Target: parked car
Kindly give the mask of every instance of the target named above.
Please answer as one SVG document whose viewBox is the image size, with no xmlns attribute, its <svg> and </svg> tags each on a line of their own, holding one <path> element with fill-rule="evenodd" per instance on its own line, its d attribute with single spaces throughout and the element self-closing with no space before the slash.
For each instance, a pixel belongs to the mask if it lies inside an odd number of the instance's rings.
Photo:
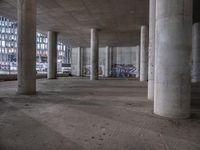
<svg viewBox="0 0 200 150">
<path fill-rule="evenodd" d="M 62 68 L 61 69 L 63 74 L 69 74 L 67 75 L 72 76 L 71 71 L 71 64 L 62 64 Z"/>
</svg>

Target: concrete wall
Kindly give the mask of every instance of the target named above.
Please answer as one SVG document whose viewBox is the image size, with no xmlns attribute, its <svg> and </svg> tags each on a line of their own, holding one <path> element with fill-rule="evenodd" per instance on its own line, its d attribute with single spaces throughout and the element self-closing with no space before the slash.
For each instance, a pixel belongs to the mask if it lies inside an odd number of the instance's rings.
<svg viewBox="0 0 200 150">
<path fill-rule="evenodd" d="M 0 82 L 5 81 L 10 81 L 17 80 L 17 74 L 9 74 L 11 75 L 5 74 L 0 74 Z M 36 79 L 43 79 L 47 78 L 47 74 L 37 74 L 36 77 Z M 57 77 L 68 77 L 68 75 L 66 74 L 57 74 Z"/>
<path fill-rule="evenodd" d="M 79 64 L 78 63 L 79 49 L 81 48 L 73 48 L 72 51 L 72 62 L 71 67 L 72 75 L 78 75 Z"/>
<path fill-rule="evenodd" d="M 128 65 L 136 66 L 136 53 L 137 47 L 114 47 L 112 51 L 112 66 L 121 65 L 127 66 Z M 83 64 L 82 62 L 83 68 L 83 76 L 89 76 L 90 74 L 90 66 L 91 68 L 90 61 L 90 48 L 84 48 L 83 51 Z M 99 49 L 99 74 L 100 76 L 104 76 L 106 67 L 105 68 L 106 60 L 106 47 L 102 47 L 100 48 Z M 78 66 L 78 49 L 80 48 L 73 48 L 72 51 L 72 75 L 78 76 L 78 70 L 76 69 L 80 68 Z"/>
<path fill-rule="evenodd" d="M 83 51 L 83 65 L 82 63 L 83 67 L 83 76 L 89 76 L 90 74 L 90 70 L 91 66 L 90 61 L 91 63 L 90 48 L 84 48 Z M 106 48 L 99 48 L 99 75 L 102 76 L 104 75 L 105 71 L 105 60 Z M 72 57 L 72 59 L 73 59 L 77 57 Z M 74 75 L 76 75 L 75 73 Z"/>
<path fill-rule="evenodd" d="M 113 48 L 113 64 L 124 64 L 126 65 L 131 64 L 135 66 L 136 64 L 136 51 L 137 47 L 117 47 Z"/>
<path fill-rule="evenodd" d="M 112 71 L 112 77 L 135 77 L 136 75 L 136 52 L 138 47 L 116 47 L 114 48 L 113 49 L 113 57 L 112 68 L 111 73 Z"/>
</svg>

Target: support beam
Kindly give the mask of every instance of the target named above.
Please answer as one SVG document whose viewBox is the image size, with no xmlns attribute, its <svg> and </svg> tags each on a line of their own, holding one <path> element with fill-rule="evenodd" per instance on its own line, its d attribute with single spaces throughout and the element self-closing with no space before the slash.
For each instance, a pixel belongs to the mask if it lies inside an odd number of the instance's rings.
<svg viewBox="0 0 200 150">
<path fill-rule="evenodd" d="M 192 44 L 192 82 L 195 83 L 200 82 L 200 21 L 199 23 L 195 23 L 193 26 Z"/>
<path fill-rule="evenodd" d="M 18 63 L 18 86 L 17 93 L 20 94 L 31 95 L 36 93 L 36 0 L 17 0 L 18 20 L 18 55 L 17 59 Z"/>
<path fill-rule="evenodd" d="M 49 31 L 48 32 L 48 79 L 56 79 L 57 77 L 57 32 Z"/>
<path fill-rule="evenodd" d="M 156 8 L 156 0 L 150 0 L 149 18 L 149 57 L 148 62 L 149 60 L 148 65 L 148 98 L 149 100 L 153 100 L 154 98 L 154 78 L 155 62 L 155 31 L 156 25 L 155 27 L 156 10 L 155 12 Z"/>
<path fill-rule="evenodd" d="M 148 79 L 148 28 L 146 26 L 142 26 L 141 29 L 141 38 L 140 49 L 141 47 L 140 52 L 140 81 L 147 81 Z"/>
<path fill-rule="evenodd" d="M 99 56 L 99 42 L 98 33 L 98 29 L 93 28 L 92 30 L 91 28 L 91 71 L 90 80 L 98 80 L 98 72 L 99 62 L 98 64 Z"/>
<path fill-rule="evenodd" d="M 190 60 L 192 45 L 192 0 L 156 0 L 156 32 L 155 71 L 155 82 L 154 109 L 154 113 L 161 116 L 172 118 L 186 118 L 190 116 L 190 110 L 191 88 L 191 77 Z"/>
</svg>

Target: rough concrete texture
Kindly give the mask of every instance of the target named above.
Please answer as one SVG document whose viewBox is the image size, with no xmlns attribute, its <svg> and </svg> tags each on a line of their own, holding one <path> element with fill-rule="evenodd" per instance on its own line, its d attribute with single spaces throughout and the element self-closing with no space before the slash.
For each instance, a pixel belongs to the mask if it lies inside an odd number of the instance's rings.
<svg viewBox="0 0 200 150">
<path fill-rule="evenodd" d="M 112 67 L 113 59 L 113 55 L 114 51 L 113 53 L 113 47 L 110 47 L 109 56 L 109 69 L 108 67 L 109 72 L 109 76 L 113 75 L 112 74 Z"/>
<path fill-rule="evenodd" d="M 91 65 L 90 80 L 98 80 L 99 64 L 99 30 L 94 28 L 92 29 L 91 30 L 91 45 L 90 49 L 91 61 L 90 63 Z"/>
<path fill-rule="evenodd" d="M 155 27 L 156 17 L 156 0 L 150 0 L 149 3 L 150 3 L 149 6 L 150 4 L 149 11 L 149 46 L 148 57 L 149 55 L 148 60 L 148 95 L 147 93 L 148 97 L 149 100 L 153 100 L 154 98 L 154 78 L 155 62 L 155 31 L 156 25 Z"/>
<path fill-rule="evenodd" d="M 102 29 L 100 36 L 100 46 L 108 46 L 106 45 L 114 46 L 133 46 L 139 43 L 139 27 L 143 24 L 148 24 L 148 0 L 110 0 L 109 2 L 106 0 L 38 0 L 37 17 L 38 30 L 43 31 L 57 31 L 59 35 L 61 41 L 74 47 L 80 46 L 83 47 L 90 47 L 90 27 L 98 28 Z M 16 20 L 16 0 L 0 0 L 0 15 L 7 16 Z"/>
<path fill-rule="evenodd" d="M 48 31 L 48 79 L 54 79 L 58 78 L 56 77 L 57 73 L 57 33 L 52 31 Z"/>
<path fill-rule="evenodd" d="M 186 118 L 190 116 L 190 101 L 191 97 L 190 93 L 191 87 L 191 72 L 190 59 L 192 47 L 192 1 L 186 0 L 157 0 L 156 3 L 156 37 L 155 60 L 155 68 L 154 103 L 154 112 L 159 115 L 167 117 L 178 118 Z"/>
<path fill-rule="evenodd" d="M 131 64 L 135 66 L 136 66 L 136 55 L 137 47 L 114 47 L 113 50 L 113 63 L 111 64 L 124 64 L 126 65 Z"/>
<path fill-rule="evenodd" d="M 81 69 L 80 71 L 81 67 L 80 64 L 81 66 L 81 59 L 80 61 L 81 57 L 81 53 L 79 52 L 81 52 L 81 48 L 79 47 L 76 48 L 73 48 L 72 51 L 72 58 L 71 67 L 72 75 L 74 75 L 79 76 L 81 73 Z"/>
<path fill-rule="evenodd" d="M 136 57 L 136 70 L 137 68 L 136 78 L 139 78 L 140 76 L 140 46 L 137 46 Z"/>
<path fill-rule="evenodd" d="M 105 72 L 104 75 L 106 76 L 104 77 L 109 77 L 111 70 L 110 71 L 111 67 L 111 64 L 109 59 L 111 58 L 110 53 L 111 55 L 110 50 L 111 50 L 109 46 L 106 47 L 105 58 L 105 70 L 104 68 Z"/>
<path fill-rule="evenodd" d="M 18 33 L 17 46 L 18 50 L 17 55 L 18 64 L 17 68 L 18 72 L 18 91 L 16 91 L 20 94 L 35 94 L 36 90 L 36 39 L 36 1 L 34 0 L 17 0 L 17 4 L 18 10 L 17 14 L 18 18 L 18 24 L 17 29 Z"/>
<path fill-rule="evenodd" d="M 195 23 L 193 26 L 192 42 L 192 82 L 200 82 L 200 21 L 199 23 Z"/>
<path fill-rule="evenodd" d="M 140 48 L 140 81 L 147 81 L 148 79 L 148 38 L 149 40 L 148 35 L 149 35 L 148 32 L 148 27 L 146 26 L 142 26 L 141 29 L 141 33 Z"/>
<path fill-rule="evenodd" d="M 107 57 L 107 47 L 100 47 L 99 50 L 99 75 L 102 76 L 106 76 L 107 69 L 106 64 L 109 63 L 109 76 L 111 72 L 112 71 L 110 71 L 112 67 L 110 67 L 114 64 L 123 64 L 127 65 L 132 64 L 130 65 L 136 66 L 136 52 L 138 48 L 139 47 L 110 47 L 110 53 Z M 82 75 L 85 76 L 89 76 L 90 72 L 91 64 L 90 48 L 82 48 Z M 76 76 L 78 76 L 79 64 L 78 58 L 79 54 L 79 48 L 72 48 L 72 74 Z M 109 55 L 109 62 L 107 62 L 108 57 Z"/>
<path fill-rule="evenodd" d="M 72 68 L 71 66 L 72 75 L 79 76 L 79 77 L 83 75 L 83 52 L 84 48 L 78 47 L 76 48 L 72 48 L 72 62 L 71 64 Z"/>
<path fill-rule="evenodd" d="M 89 79 L 71 78 L 63 78 L 56 80 L 38 80 L 37 84 L 37 88 L 40 92 L 35 96 L 25 96 L 15 95 L 15 91 L 17 86 L 16 82 L 4 82 L 0 83 L 0 148 L 2 150 L 82 150 L 200 150 L 200 96 L 200 85 L 194 84 L 193 95 L 194 101 L 192 109 L 193 114 L 191 119 L 183 120 L 176 120 L 158 117 L 152 114 L 153 103 L 146 98 L 147 90 L 146 84 L 133 80 L 111 79 L 107 80 L 91 81 Z"/>
<path fill-rule="evenodd" d="M 95 27 L 103 29 L 100 36 L 100 46 L 108 46 L 106 45 L 114 46 L 133 46 L 139 44 L 140 26 L 144 24 L 148 24 L 149 4 L 149 0 L 85 0 L 38 0 L 38 8 L 37 19 L 38 29 L 41 31 L 46 31 L 50 30 L 59 32 L 60 40 L 67 44 L 72 45 L 75 47 L 79 46 L 86 47 L 90 46 L 90 28 Z M 0 0 L 0 15 L 7 16 L 16 20 L 16 0 Z M 199 0 L 194 0 L 194 21 L 196 22 L 200 21 L 200 12 L 199 14 L 200 7 Z"/>
</svg>

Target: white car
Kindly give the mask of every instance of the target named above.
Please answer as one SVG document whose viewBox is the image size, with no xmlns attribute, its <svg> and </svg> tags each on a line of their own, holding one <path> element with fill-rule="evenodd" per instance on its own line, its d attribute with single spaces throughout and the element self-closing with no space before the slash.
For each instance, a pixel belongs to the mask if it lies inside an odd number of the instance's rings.
<svg viewBox="0 0 200 150">
<path fill-rule="evenodd" d="M 66 67 L 62 67 L 62 73 L 65 74 L 69 74 L 70 77 L 71 75 L 71 68 Z"/>
</svg>

